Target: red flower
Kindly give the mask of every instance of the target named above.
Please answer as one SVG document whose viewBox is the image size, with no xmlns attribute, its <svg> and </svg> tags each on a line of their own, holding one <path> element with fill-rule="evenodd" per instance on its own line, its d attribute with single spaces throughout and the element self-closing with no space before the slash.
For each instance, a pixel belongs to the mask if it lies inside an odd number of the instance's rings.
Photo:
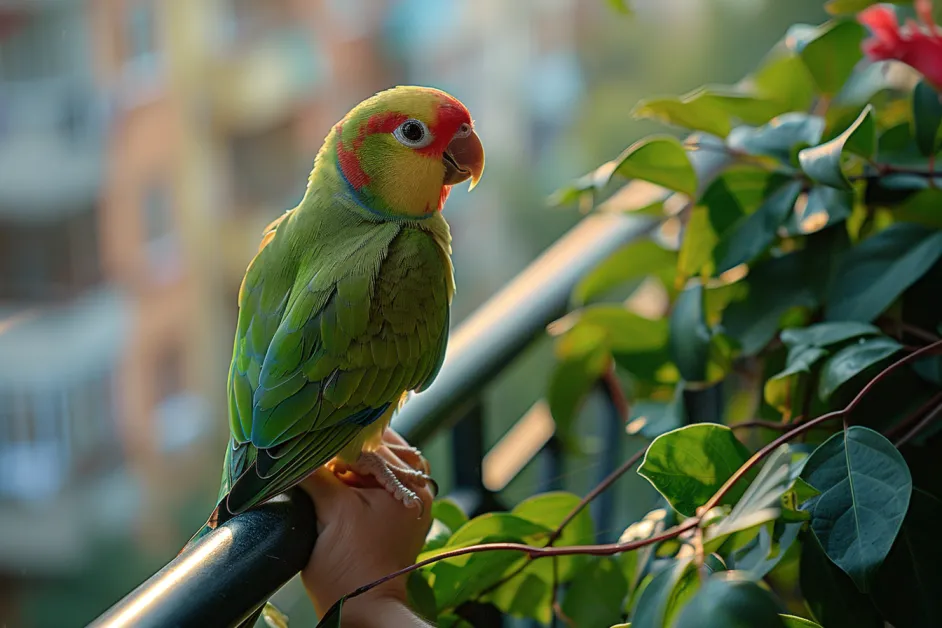
<svg viewBox="0 0 942 628">
<path fill-rule="evenodd" d="M 942 36 L 936 26 L 932 17 L 932 0 L 915 0 L 916 10 L 923 24 L 908 20 L 905 25 L 900 25 L 892 8 L 886 5 L 875 5 L 861 12 L 858 17 L 859 22 L 870 29 L 873 36 L 863 42 L 863 50 L 873 61 L 898 60 L 918 70 L 936 90 L 942 91 Z"/>
</svg>

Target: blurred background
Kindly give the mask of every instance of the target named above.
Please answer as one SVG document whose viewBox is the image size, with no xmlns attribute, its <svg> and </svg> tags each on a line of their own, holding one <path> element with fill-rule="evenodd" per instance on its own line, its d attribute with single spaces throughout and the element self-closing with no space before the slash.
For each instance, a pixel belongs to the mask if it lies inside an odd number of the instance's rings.
<svg viewBox="0 0 942 628">
<path fill-rule="evenodd" d="M 631 0 L 635 15 L 622 17 L 600 0 L 0 0 L 0 627 L 83 626 L 173 556 L 212 509 L 226 437 L 225 383 L 235 322 L 237 288 L 266 224 L 301 198 L 313 158 L 331 124 L 362 99 L 395 83 L 429 84 L 449 91 L 470 107 L 488 154 L 487 174 L 472 196 L 456 190 L 445 211 L 453 232 L 458 287 L 452 324 L 460 322 L 579 219 L 576 209 L 548 209 L 545 198 L 557 187 L 615 155 L 655 125 L 630 120 L 630 108 L 642 97 L 677 94 L 709 82 L 734 82 L 752 68 L 792 21 L 821 22 L 821 0 Z M 548 342 L 529 350 L 488 394 L 487 440 L 492 444 L 543 393 L 551 361 Z M 295 625 L 313 625 L 314 617 L 302 593 L 287 587 L 279 601 Z M 534 491 L 525 472 L 504 489 L 509 504 Z M 649 498 L 642 483 L 624 482 L 629 503 Z M 448 453 L 432 444 L 432 458 Z"/>
</svg>

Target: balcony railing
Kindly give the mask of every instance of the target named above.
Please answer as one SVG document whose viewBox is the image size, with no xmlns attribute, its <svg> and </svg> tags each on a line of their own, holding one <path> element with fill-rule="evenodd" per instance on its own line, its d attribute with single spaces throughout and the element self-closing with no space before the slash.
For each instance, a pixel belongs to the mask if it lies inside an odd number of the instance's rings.
<svg viewBox="0 0 942 628">
<path fill-rule="evenodd" d="M 393 422 L 395 429 L 419 446 L 443 431 L 451 429 L 454 487 L 450 495 L 471 515 L 504 508 L 496 494 L 485 486 L 482 470 L 485 457 L 482 393 L 518 355 L 542 335 L 547 325 L 566 312 L 572 289 L 590 270 L 616 250 L 656 227 L 655 221 L 614 213 L 597 213 L 585 219 L 478 310 L 452 334 L 445 363 L 433 387 L 410 400 Z M 313 510 L 304 493 L 297 489 L 273 502 L 235 518 L 193 545 L 91 624 L 97 628 L 218 625 L 233 626 L 256 610 L 273 592 L 304 567 L 313 548 Z M 600 417 L 605 438 L 599 473 L 606 476 L 618 465 L 619 415 L 605 387 L 600 387 L 605 403 Z M 549 463 L 540 490 L 553 489 L 554 478 L 560 477 L 561 449 L 552 437 L 541 448 L 525 452 L 526 458 L 509 466 L 519 470 L 544 451 Z M 609 491 L 593 504 L 597 530 L 613 529 L 614 497 Z M 703 181 L 708 180 L 723 157 L 702 152 L 691 155 Z M 484 618 L 484 626 L 500 625 L 500 616 Z"/>
</svg>

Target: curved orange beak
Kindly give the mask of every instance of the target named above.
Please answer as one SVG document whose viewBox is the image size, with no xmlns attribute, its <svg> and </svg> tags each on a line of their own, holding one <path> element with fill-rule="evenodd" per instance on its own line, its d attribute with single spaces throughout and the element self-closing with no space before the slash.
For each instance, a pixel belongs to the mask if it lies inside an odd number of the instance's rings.
<svg viewBox="0 0 942 628">
<path fill-rule="evenodd" d="M 470 191 L 476 186 L 483 173 L 485 161 L 485 155 L 483 147 L 476 133 L 472 130 L 469 135 L 462 137 L 455 137 L 447 147 L 442 159 L 445 166 L 444 185 L 454 185 L 471 178 Z"/>
</svg>

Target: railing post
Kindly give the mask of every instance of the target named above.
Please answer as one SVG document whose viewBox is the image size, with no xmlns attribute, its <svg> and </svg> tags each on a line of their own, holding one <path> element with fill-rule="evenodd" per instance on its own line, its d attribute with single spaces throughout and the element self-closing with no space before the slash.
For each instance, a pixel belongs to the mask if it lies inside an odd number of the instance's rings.
<svg viewBox="0 0 942 628">
<path fill-rule="evenodd" d="M 451 435 L 454 487 L 449 497 L 458 503 L 470 518 L 485 513 L 504 509 L 494 493 L 485 487 L 483 481 L 483 461 L 485 453 L 484 436 L 484 413 L 482 400 L 478 397 L 460 413 Z"/>
<path fill-rule="evenodd" d="M 561 440 L 554 434 L 546 444 L 541 454 L 542 471 L 539 490 L 542 492 L 562 490 L 563 486 L 564 451 Z"/>
<path fill-rule="evenodd" d="M 611 390 L 609 386 L 614 386 L 618 383 L 603 380 L 599 384 L 603 402 L 603 407 L 599 417 L 599 431 L 604 443 L 598 472 L 597 481 L 601 482 L 619 466 L 624 425 L 620 411 L 614 396 L 620 392 Z M 615 489 L 612 487 L 605 491 L 592 502 L 590 509 L 597 532 L 597 543 L 614 542 L 620 533 L 615 527 Z"/>
</svg>

